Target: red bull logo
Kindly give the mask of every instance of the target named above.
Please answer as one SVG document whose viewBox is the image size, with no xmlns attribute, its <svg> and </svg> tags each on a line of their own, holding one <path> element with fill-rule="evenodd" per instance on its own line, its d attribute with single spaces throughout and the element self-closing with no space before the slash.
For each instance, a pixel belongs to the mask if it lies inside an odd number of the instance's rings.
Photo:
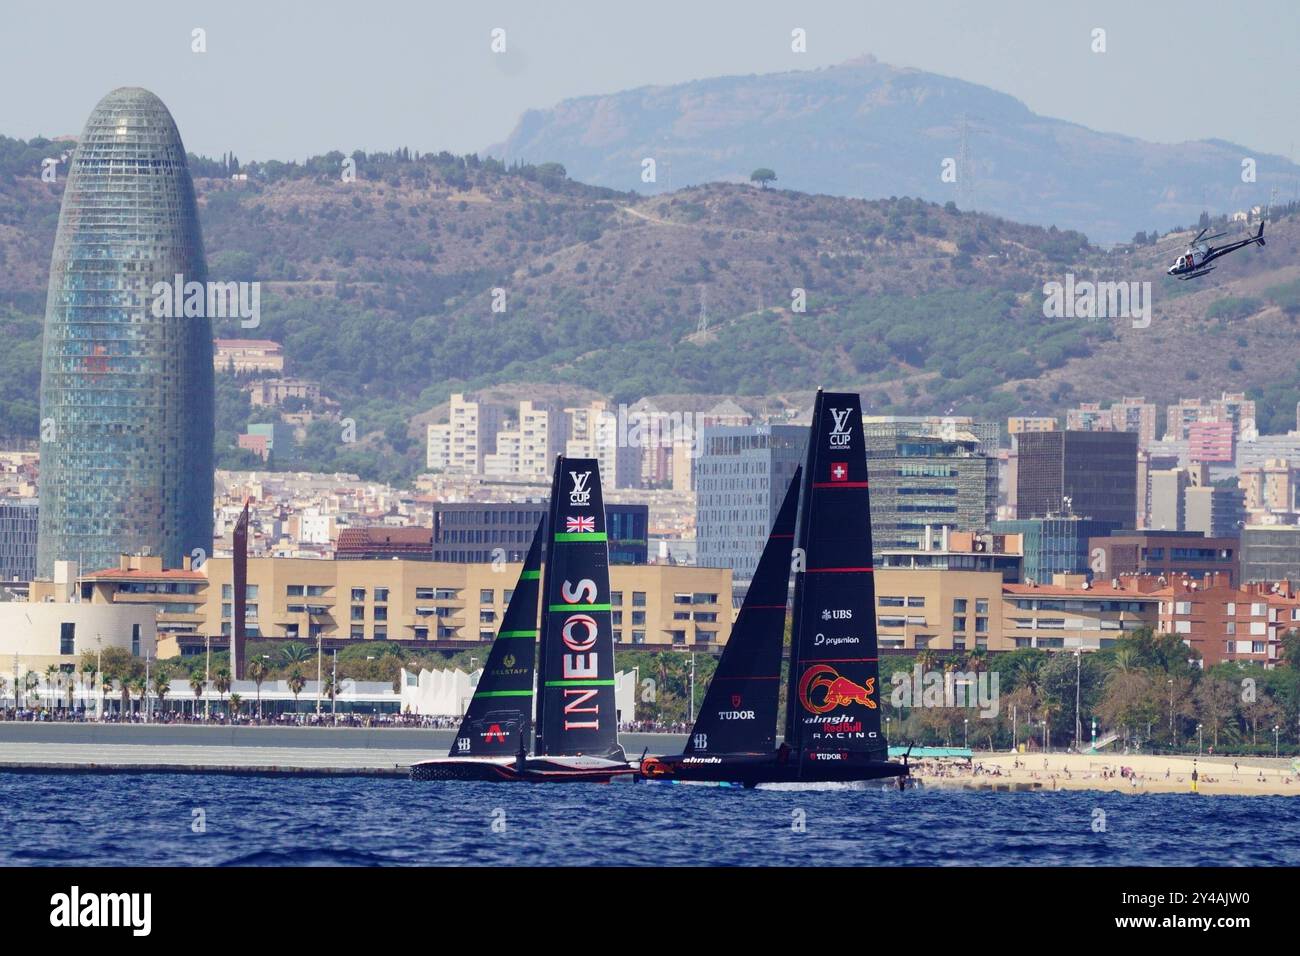
<svg viewBox="0 0 1300 956">
<path fill-rule="evenodd" d="M 875 691 L 875 678 L 868 678 L 863 686 L 841 675 L 833 668 L 824 664 L 818 664 L 808 668 L 799 682 L 799 700 L 806 711 L 816 714 L 824 714 L 838 707 L 858 704 L 874 710 L 877 706 L 872 697 Z"/>
</svg>

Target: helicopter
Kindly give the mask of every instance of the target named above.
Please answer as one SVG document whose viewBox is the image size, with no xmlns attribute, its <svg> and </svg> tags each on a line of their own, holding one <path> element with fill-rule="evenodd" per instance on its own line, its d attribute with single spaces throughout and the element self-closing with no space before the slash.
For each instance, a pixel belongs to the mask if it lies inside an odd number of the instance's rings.
<svg viewBox="0 0 1300 956">
<path fill-rule="evenodd" d="M 1252 244 L 1265 245 L 1263 233 L 1265 224 L 1262 220 L 1255 235 L 1217 247 L 1208 243 L 1227 234 L 1223 233 L 1205 237 L 1208 228 L 1202 229 L 1187 247 L 1183 255 L 1179 256 L 1168 270 L 1167 274 L 1183 281 L 1204 276 L 1216 268 L 1208 263 L 1222 256 L 1241 248 Z"/>
</svg>

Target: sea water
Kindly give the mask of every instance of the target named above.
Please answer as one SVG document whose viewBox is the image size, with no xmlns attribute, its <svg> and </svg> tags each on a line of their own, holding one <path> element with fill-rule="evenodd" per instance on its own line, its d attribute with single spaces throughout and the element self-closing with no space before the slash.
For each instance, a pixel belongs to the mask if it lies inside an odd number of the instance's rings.
<svg viewBox="0 0 1300 956">
<path fill-rule="evenodd" d="M 940 790 L 828 790 L 780 791 L 617 784 L 418 783 L 396 778 L 333 777 L 315 778 L 190 774 L 0 773 L 0 865 L 689 865 L 1281 865 L 1300 865 L 1300 798 L 1207 796 L 1188 794 L 1133 795 L 1082 791 L 1008 793 Z"/>
</svg>

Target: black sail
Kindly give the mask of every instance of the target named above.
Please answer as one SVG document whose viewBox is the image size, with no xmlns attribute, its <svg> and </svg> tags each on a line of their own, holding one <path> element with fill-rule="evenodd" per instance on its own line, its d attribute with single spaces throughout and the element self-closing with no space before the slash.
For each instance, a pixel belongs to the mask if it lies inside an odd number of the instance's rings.
<svg viewBox="0 0 1300 956">
<path fill-rule="evenodd" d="M 796 469 L 713 677 L 684 752 L 691 754 L 744 753 L 770 753 L 775 747 L 775 730 L 779 701 L 780 675 L 792 551 L 802 470 Z"/>
<path fill-rule="evenodd" d="M 887 747 L 882 735 L 867 461 L 858 394 L 817 392 L 805 467 L 795 562 L 796 571 L 786 729 L 786 740 L 806 767 L 813 761 L 885 759 Z"/>
<path fill-rule="evenodd" d="M 543 518 L 536 531 L 495 640 L 489 652 L 477 687 L 451 748 L 450 756 L 513 756 L 527 749 L 531 727 L 536 657 L 537 623 L 541 557 L 546 524 Z"/>
<path fill-rule="evenodd" d="M 615 696 L 614 647 L 611 622 L 607 535 L 598 464 L 595 459 L 559 457 L 557 461 L 551 498 L 543 596 L 538 718 L 535 752 L 539 755 L 584 755 L 625 759 L 618 741 Z"/>
</svg>

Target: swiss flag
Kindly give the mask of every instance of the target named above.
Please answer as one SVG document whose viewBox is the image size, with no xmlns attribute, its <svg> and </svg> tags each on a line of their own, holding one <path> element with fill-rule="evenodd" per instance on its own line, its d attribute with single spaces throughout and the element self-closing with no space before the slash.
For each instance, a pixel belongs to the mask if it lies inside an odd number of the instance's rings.
<svg viewBox="0 0 1300 956">
<path fill-rule="evenodd" d="M 848 466 L 847 462 L 833 462 L 830 467 L 830 477 L 832 482 L 846 482 L 848 479 Z"/>
</svg>

